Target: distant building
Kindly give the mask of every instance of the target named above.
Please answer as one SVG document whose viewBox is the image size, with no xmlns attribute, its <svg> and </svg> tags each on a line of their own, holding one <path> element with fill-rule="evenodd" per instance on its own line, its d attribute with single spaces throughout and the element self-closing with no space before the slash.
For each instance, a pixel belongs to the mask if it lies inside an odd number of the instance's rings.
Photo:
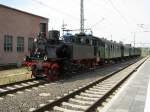
<svg viewBox="0 0 150 112">
<path fill-rule="evenodd" d="M 44 17 L 39 16 L 26 12 L 22 11 L 6 6 L 0 4 L 0 65 L 7 64 L 21 64 L 25 56 L 26 55 L 28 54 L 33 44 L 32 44 L 35 37 L 37 37 L 37 34 L 42 31 L 43 33 L 44 31 L 47 37 L 48 35 L 48 19 Z"/>
</svg>

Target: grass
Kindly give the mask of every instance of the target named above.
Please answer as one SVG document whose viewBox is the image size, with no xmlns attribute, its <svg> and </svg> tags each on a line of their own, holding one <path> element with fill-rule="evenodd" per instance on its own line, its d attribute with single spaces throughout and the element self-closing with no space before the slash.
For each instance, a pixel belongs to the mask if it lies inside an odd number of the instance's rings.
<svg viewBox="0 0 150 112">
<path fill-rule="evenodd" d="M 25 80 L 30 79 L 31 79 L 31 72 L 30 72 L 25 69 L 24 70 L 20 69 L 20 71 L 18 68 L 16 72 L 10 70 L 9 73 L 7 69 L 7 71 L 8 73 L 3 72 L 1 73 L 0 71 L 0 85 L 2 85 L 16 82 Z"/>
</svg>

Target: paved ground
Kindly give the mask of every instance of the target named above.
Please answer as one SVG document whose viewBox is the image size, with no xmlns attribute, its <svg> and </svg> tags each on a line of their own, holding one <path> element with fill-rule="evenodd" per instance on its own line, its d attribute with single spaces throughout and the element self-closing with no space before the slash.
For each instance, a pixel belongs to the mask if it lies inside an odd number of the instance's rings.
<svg viewBox="0 0 150 112">
<path fill-rule="evenodd" d="M 148 87 L 150 89 L 150 82 L 149 84 L 150 76 L 150 57 L 138 70 L 138 71 L 134 73 L 126 83 L 122 87 L 112 100 L 100 111 L 103 112 L 150 112 L 149 106 L 148 102 L 150 102 L 150 96 L 146 94 L 148 93 L 149 94 L 147 90 Z M 150 90 L 148 91 L 150 92 Z"/>
</svg>

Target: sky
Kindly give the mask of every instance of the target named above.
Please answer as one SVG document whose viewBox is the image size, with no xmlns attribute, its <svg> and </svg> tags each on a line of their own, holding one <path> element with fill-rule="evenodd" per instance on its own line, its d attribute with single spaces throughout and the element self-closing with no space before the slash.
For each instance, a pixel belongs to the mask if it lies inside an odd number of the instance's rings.
<svg viewBox="0 0 150 112">
<path fill-rule="evenodd" d="M 126 44 L 133 44 L 134 42 L 134 35 L 135 37 L 135 46 L 150 47 L 150 0 L 84 0 L 84 9 L 85 23 L 85 27 L 86 29 L 91 28 L 93 32 L 93 35 L 100 37 L 103 37 L 109 40 L 113 40 L 118 42 L 122 41 Z M 61 30 L 63 22 L 63 20 L 65 25 L 66 23 L 66 29 L 79 29 L 80 27 L 80 0 L 0 0 L 0 4 L 6 5 L 20 10 L 26 11 L 31 13 L 49 18 L 49 30 L 53 29 L 60 30 Z"/>
</svg>

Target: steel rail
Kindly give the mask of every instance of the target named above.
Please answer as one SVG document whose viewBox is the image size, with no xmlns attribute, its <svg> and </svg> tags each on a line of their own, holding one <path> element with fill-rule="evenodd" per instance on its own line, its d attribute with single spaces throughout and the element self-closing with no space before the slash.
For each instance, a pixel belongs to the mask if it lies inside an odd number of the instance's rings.
<svg viewBox="0 0 150 112">
<path fill-rule="evenodd" d="M 100 103 L 101 105 L 103 101 L 104 102 L 112 93 L 126 81 L 136 70 L 137 72 L 137 69 L 150 57 L 147 58 L 133 70 L 122 80 L 120 81 L 111 89 L 98 100 L 86 110 L 84 111 L 87 112 L 91 112 L 95 110 L 99 105 L 100 107 Z"/>
<path fill-rule="evenodd" d="M 34 84 L 30 84 L 32 85 L 24 86 L 19 88 L 15 88 L 12 86 L 16 85 L 20 85 L 22 83 L 26 83 L 35 81 L 38 79 L 32 78 L 34 79 L 30 79 L 16 82 L 8 84 L 2 85 L 0 85 L 0 89 L 5 90 L 5 91 L 0 92 L 0 97 L 5 96 L 5 95 L 15 93 L 15 92 L 27 89 L 34 87 L 36 87 L 40 85 L 46 84 L 48 82 L 41 82 Z M 104 66 L 98 67 L 95 69 L 100 69 L 104 68 L 108 66 L 109 66 L 111 65 L 108 65 Z M 79 73 L 81 74 L 89 72 L 94 72 L 90 70 L 89 71 L 81 72 Z M 7 87 L 11 87 L 15 89 L 7 89 Z M 78 72 L 77 74 L 79 74 Z"/>
<path fill-rule="evenodd" d="M 0 97 L 5 96 L 5 95 L 15 93 L 15 92 L 27 89 L 34 87 L 36 87 L 40 85 L 42 85 L 48 83 L 43 81 L 41 82 L 35 82 L 37 83 L 33 82 L 38 80 L 35 79 L 31 79 L 27 80 L 21 81 L 18 82 L 4 85 L 3 84 L 0 88 L 1 90 L 5 90 L 0 92 Z M 7 87 L 14 88 L 12 89 L 8 89 Z M 15 85 L 21 86 L 19 87 L 15 87 Z M 22 85 L 20 84 L 24 84 L 23 83 L 27 85 Z M 30 84 L 31 83 L 33 84 Z"/>
<path fill-rule="evenodd" d="M 71 93 L 65 96 L 53 101 L 52 102 L 45 105 L 41 107 L 34 110 L 32 111 L 35 112 L 42 112 L 46 110 L 52 110 L 54 106 L 62 105 L 61 104 L 61 103 L 67 101 L 71 98 L 80 93 L 83 92 L 91 87 L 92 87 L 97 84 L 109 78 L 115 74 L 125 69 L 131 65 L 135 63 L 134 62 L 124 67 L 119 69 L 119 70 L 113 72 L 105 76 L 104 77 L 99 79 L 91 84 L 90 84 L 75 91 L 74 91 Z M 96 102 L 90 107 L 85 111 L 90 112 L 92 112 L 90 111 L 94 109 L 92 108 L 98 107 L 96 106 L 100 103 L 99 102 L 105 99 L 106 99 L 107 96 L 119 86 L 119 83 L 118 86 L 117 85 L 114 89 L 113 87 L 110 92 L 105 95 L 101 98 L 100 97 L 100 101 L 99 100 Z M 141 62 L 140 66 L 142 64 Z M 146 60 L 143 62 L 144 63 Z M 134 69 L 133 72 L 135 71 Z M 121 85 L 121 82 L 120 83 Z"/>
<path fill-rule="evenodd" d="M 4 87 L 16 85 L 22 83 L 30 82 L 35 80 L 37 79 L 34 78 L 26 80 L 15 82 L 12 83 L 1 85 L 0 84 L 0 88 L 4 88 Z"/>
</svg>

